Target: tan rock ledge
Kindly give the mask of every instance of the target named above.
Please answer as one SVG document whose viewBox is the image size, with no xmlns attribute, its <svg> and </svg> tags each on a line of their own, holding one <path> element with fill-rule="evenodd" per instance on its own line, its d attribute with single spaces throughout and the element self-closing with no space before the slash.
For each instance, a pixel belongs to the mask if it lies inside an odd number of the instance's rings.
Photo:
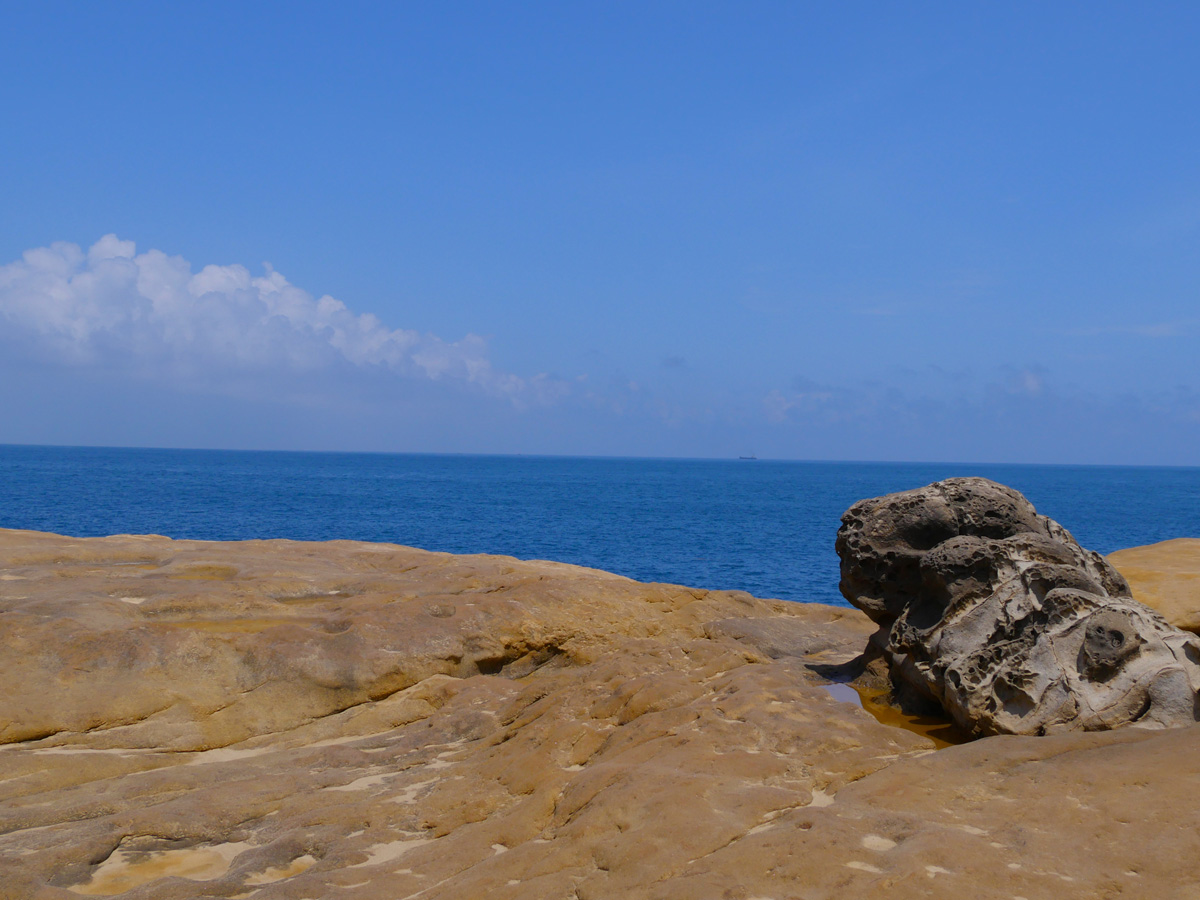
<svg viewBox="0 0 1200 900">
<path fill-rule="evenodd" d="M 822 673 L 858 654 L 874 626 L 855 610 L 754 599 L 747 594 L 648 584 L 573 566 L 358 543 L 205 543 L 130 536 L 86 540 L 7 530 L 0 539 L 0 899 L 65 900 L 80 897 L 401 900 L 541 898 L 933 898 L 1200 897 L 1199 728 L 985 739 L 935 752 L 931 739 L 881 722 L 828 690 Z"/>
<path fill-rule="evenodd" d="M 1200 538 L 1181 538 L 1151 545 L 1122 550 L 1109 555 L 1107 559 L 1128 581 L 1136 599 L 1157 610 L 1177 628 L 1200 633 Z"/>
</svg>

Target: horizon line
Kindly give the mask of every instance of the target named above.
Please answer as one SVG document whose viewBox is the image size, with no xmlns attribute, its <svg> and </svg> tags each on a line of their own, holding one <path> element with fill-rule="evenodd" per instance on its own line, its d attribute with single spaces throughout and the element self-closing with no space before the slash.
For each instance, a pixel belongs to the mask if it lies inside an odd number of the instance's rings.
<svg viewBox="0 0 1200 900">
<path fill-rule="evenodd" d="M 1089 463 L 946 460 L 829 459 L 777 457 L 703 456 L 692 457 L 672 456 L 646 456 L 622 454 L 440 451 L 372 450 L 338 450 L 214 447 L 150 446 L 88 444 L 63 444 L 0 442 L 0 448 L 13 448 L 67 450 L 116 450 L 189 453 L 231 453 L 370 456 L 472 457 L 518 459 L 605 460 L 676 462 L 756 462 L 825 465 L 964 466 L 1159 469 L 1200 469 L 1200 465 L 1150 463 Z"/>
</svg>

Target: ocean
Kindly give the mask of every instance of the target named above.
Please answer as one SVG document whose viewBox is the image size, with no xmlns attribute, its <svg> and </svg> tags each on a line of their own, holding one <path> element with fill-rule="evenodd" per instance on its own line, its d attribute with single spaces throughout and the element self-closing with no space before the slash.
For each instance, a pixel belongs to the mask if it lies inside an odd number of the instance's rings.
<svg viewBox="0 0 1200 900">
<path fill-rule="evenodd" d="M 761 597 L 841 604 L 834 540 L 842 512 L 858 499 L 911 488 L 951 476 L 981 475 L 1021 490 L 1041 511 L 1065 525 L 1085 547 L 1105 553 L 1175 537 L 1200 537 L 1200 468 L 884 463 L 276 452 L 0 446 L 0 527 L 38 530 L 78 536 L 141 532 L 213 541 L 261 538 L 384 541 L 455 553 L 489 553 L 560 561 L 599 568 L 642 580 L 746 591 Z"/>
</svg>

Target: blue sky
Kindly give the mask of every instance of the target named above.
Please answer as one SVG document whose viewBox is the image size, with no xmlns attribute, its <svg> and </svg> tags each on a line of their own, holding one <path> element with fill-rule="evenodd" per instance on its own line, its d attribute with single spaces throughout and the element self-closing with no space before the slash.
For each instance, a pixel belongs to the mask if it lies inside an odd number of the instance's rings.
<svg viewBox="0 0 1200 900">
<path fill-rule="evenodd" d="M 359 450 L 1040 462 L 1200 464 L 1200 8 L 1192 4 L 833 4 L 683 2 L 579 4 L 9 4 L 0 45 L 0 442 Z"/>
</svg>

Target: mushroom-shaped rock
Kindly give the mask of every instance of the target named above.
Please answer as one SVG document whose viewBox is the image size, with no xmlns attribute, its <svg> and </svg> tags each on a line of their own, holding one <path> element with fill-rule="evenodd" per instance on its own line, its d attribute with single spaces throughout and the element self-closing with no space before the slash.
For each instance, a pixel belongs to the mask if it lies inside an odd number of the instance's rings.
<svg viewBox="0 0 1200 900">
<path fill-rule="evenodd" d="M 936 702 L 965 730 L 973 734 L 1040 734 L 1069 730 L 1103 730 L 1131 724 L 1166 728 L 1200 721 L 1200 639 L 1171 626 L 1160 614 L 1133 600 L 1125 580 L 1100 554 L 1083 549 L 1062 525 L 1039 514 L 1020 492 L 982 478 L 955 478 L 913 490 L 860 501 L 844 514 L 836 545 L 841 562 L 841 593 L 879 625 L 867 655 L 884 658 L 899 694 Z"/>
</svg>

